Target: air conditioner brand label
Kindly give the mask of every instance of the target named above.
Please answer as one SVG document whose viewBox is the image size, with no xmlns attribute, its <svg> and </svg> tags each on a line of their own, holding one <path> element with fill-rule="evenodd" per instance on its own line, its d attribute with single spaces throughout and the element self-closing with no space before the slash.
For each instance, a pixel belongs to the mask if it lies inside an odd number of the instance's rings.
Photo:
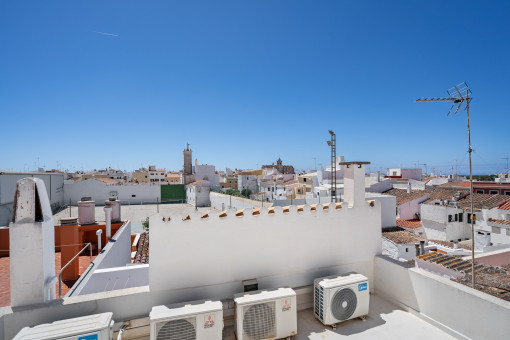
<svg viewBox="0 0 510 340">
<path fill-rule="evenodd" d="M 291 310 L 291 305 L 289 300 L 285 299 L 286 300 L 281 300 L 282 308 L 282 312 L 288 311 Z"/>
<path fill-rule="evenodd" d="M 367 290 L 367 286 L 368 286 L 366 282 L 364 283 L 362 283 L 358 284 L 358 291 L 363 291 Z"/>
<path fill-rule="evenodd" d="M 204 318 L 204 328 L 211 328 L 215 326 L 215 315 L 213 314 L 209 315 L 206 315 Z"/>
<path fill-rule="evenodd" d="M 98 340 L 98 335 L 96 334 L 91 334 L 93 335 L 81 336 L 77 339 L 79 340 Z"/>
</svg>

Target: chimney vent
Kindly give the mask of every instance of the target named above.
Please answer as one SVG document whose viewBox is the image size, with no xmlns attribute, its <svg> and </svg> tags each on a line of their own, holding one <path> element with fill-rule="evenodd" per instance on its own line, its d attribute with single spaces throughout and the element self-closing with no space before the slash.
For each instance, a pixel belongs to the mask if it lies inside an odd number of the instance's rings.
<svg viewBox="0 0 510 340">
<path fill-rule="evenodd" d="M 64 217 L 60 219 L 60 223 L 62 226 L 67 225 L 74 225 L 78 224 L 78 218 L 76 217 Z"/>
<path fill-rule="evenodd" d="M 95 202 L 88 197 L 83 197 L 81 202 L 80 200 L 78 203 L 78 220 L 80 225 L 84 225 L 93 224 L 96 222 L 95 217 Z M 84 199 L 88 199 L 87 200 L 83 200 Z"/>
</svg>

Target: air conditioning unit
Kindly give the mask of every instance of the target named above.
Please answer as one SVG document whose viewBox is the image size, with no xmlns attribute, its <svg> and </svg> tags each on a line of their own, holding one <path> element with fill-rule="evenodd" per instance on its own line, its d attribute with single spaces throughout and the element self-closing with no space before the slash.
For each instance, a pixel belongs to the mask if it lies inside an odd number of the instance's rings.
<svg viewBox="0 0 510 340">
<path fill-rule="evenodd" d="M 177 304 L 156 306 L 152 308 L 150 315 L 150 340 L 221 340 L 223 327 L 223 314 L 222 303 L 219 301 L 196 301 Z"/>
<path fill-rule="evenodd" d="M 47 324 L 43 324 L 32 327 L 24 327 L 14 338 L 14 340 L 33 340 L 31 339 L 46 340 L 60 339 L 71 340 L 89 339 L 100 340 L 111 340 L 113 337 L 113 327 L 112 312 L 104 313 L 64 320 L 57 321 Z"/>
<path fill-rule="evenodd" d="M 273 290 L 264 290 L 254 291 L 238 294 L 234 296 L 235 308 L 235 329 L 237 340 L 256 340 L 289 338 L 297 334 L 297 313 L 296 294 L 291 288 L 281 288 Z"/>
<path fill-rule="evenodd" d="M 330 276 L 322 278 L 318 278 L 314 280 L 314 314 L 323 324 L 333 326 L 334 329 L 337 323 L 358 317 L 365 318 L 369 311 L 369 283 L 366 277 L 357 273 L 346 273 L 346 274 Z"/>
</svg>

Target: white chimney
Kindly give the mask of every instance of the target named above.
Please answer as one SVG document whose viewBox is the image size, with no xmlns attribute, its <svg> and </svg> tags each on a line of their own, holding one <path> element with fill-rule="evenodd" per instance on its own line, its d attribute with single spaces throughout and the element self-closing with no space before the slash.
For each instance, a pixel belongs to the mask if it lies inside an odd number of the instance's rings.
<svg viewBox="0 0 510 340">
<path fill-rule="evenodd" d="M 365 165 L 370 164 L 370 162 L 343 162 L 339 164 L 343 166 L 344 180 L 344 202 L 347 203 L 349 207 L 361 206 L 365 205 Z"/>
<path fill-rule="evenodd" d="M 111 222 L 113 223 L 117 223 L 121 222 L 121 208 L 120 201 L 114 198 L 110 198 L 110 200 L 105 201 L 105 206 L 107 207 L 111 207 L 112 209 L 111 218 Z"/>
<path fill-rule="evenodd" d="M 78 201 L 78 220 L 80 225 L 94 224 L 96 222 L 95 217 L 95 201 L 94 201 L 89 197 L 82 197 L 81 201 Z"/>
<path fill-rule="evenodd" d="M 106 238 L 109 239 L 111 238 L 111 218 L 112 208 L 110 207 L 104 207 L 105 216 L 106 228 Z"/>
<path fill-rule="evenodd" d="M 411 193 L 412 189 L 412 186 L 410 180 L 408 183 L 407 189 L 407 193 Z"/>
<path fill-rule="evenodd" d="M 15 307 L 48 302 L 55 299 L 56 289 L 55 283 L 56 279 L 55 272 L 55 237 L 53 217 L 45 185 L 41 179 L 35 178 L 23 178 L 17 182 L 17 187 L 13 210 L 13 220 L 9 226 L 10 256 L 10 274 L 11 306 Z"/>
</svg>

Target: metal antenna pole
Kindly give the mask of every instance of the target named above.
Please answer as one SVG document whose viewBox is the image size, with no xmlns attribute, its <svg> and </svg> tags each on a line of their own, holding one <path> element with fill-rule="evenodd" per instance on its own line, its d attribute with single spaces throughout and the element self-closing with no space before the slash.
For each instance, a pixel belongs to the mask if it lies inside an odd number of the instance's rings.
<svg viewBox="0 0 510 340">
<path fill-rule="evenodd" d="M 327 143 L 331 148 L 331 202 L 337 202 L 337 187 L 336 178 L 337 180 L 336 173 L 336 135 L 332 130 L 328 130 L 331 136 L 331 140 L 327 141 Z"/>
<path fill-rule="evenodd" d="M 467 88 L 466 91 L 466 98 L 467 102 L 466 107 L 467 116 L 468 134 L 468 144 L 469 160 L 470 182 L 470 197 L 471 219 L 471 223 L 472 245 L 472 267 L 471 265 L 472 273 L 472 286 L 475 290 L 475 270 L 474 266 L 475 260 L 474 251 L 475 247 L 474 236 L 474 217 L 473 212 L 474 208 L 473 199 L 473 189 L 472 166 L 472 156 L 471 158 L 472 153 L 470 133 L 470 127 L 469 104 L 469 93 Z"/>
<path fill-rule="evenodd" d="M 464 82 L 446 91 L 449 97 L 433 98 L 434 97 L 416 99 L 420 102 L 451 102 L 453 103 L 448 113 L 448 115 L 457 113 L 466 110 L 467 114 L 468 132 L 468 146 L 469 160 L 470 182 L 470 201 L 471 209 L 470 219 L 472 239 L 472 263 L 471 267 L 472 273 L 472 287 L 475 288 L 475 258 L 474 254 L 475 250 L 474 231 L 474 221 L 475 217 L 473 213 L 474 212 L 473 195 L 472 161 L 472 152 L 470 132 L 470 125 L 469 106 L 471 98 L 470 97 L 471 92 L 466 82 Z M 456 166 L 456 173 L 458 176 L 458 165 L 457 160 L 455 160 Z"/>
</svg>

